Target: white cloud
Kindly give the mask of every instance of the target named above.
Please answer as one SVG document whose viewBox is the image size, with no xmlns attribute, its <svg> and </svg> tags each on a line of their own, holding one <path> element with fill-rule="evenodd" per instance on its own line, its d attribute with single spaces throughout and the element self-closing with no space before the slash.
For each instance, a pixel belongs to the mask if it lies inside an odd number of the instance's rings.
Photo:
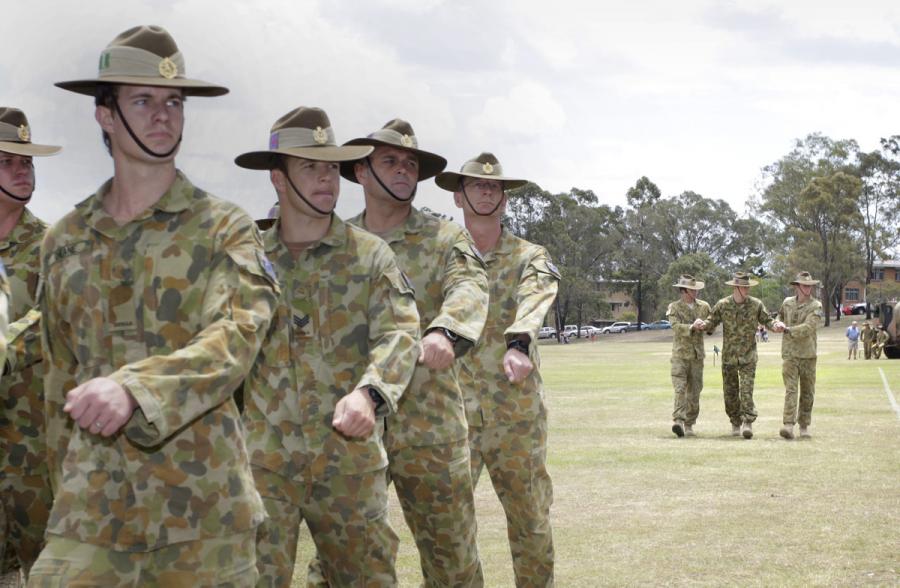
<svg viewBox="0 0 900 588">
<path fill-rule="evenodd" d="M 543 85 L 534 81 L 522 81 L 511 88 L 506 96 L 493 97 L 487 100 L 482 111 L 471 123 L 473 133 L 490 136 L 498 132 L 505 136 L 524 137 L 533 139 L 554 134 L 562 128 L 566 121 L 566 113 L 551 91 Z"/>
</svg>

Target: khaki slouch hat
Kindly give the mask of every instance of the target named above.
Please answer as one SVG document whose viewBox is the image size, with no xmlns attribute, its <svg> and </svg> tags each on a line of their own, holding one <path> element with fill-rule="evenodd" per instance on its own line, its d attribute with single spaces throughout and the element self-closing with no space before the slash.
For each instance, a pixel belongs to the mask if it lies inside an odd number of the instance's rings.
<svg viewBox="0 0 900 588">
<path fill-rule="evenodd" d="M 344 146 L 367 145 L 374 147 L 384 146 L 407 150 L 415 154 L 418 160 L 419 166 L 418 182 L 432 177 L 443 171 L 447 164 L 446 159 L 436 154 L 418 148 L 418 140 L 409 122 L 396 118 L 388 122 L 380 129 L 363 138 L 358 138 L 346 142 Z M 341 166 L 341 176 L 355 183 L 359 183 L 356 177 L 353 163 L 346 163 Z"/>
<path fill-rule="evenodd" d="M 57 154 L 62 148 L 60 146 L 36 144 L 31 142 L 31 129 L 26 116 L 22 110 L 12 107 L 0 107 L 0 152 L 23 156 L 49 156 Z"/>
<path fill-rule="evenodd" d="M 503 176 L 503 167 L 493 153 L 487 152 L 482 153 L 466 162 L 461 167 L 460 172 L 442 172 L 435 179 L 436 184 L 445 190 L 453 192 L 459 190 L 459 181 L 464 177 L 501 181 L 503 185 L 503 190 L 514 189 L 526 185 L 528 180 Z"/>
<path fill-rule="evenodd" d="M 201 96 L 208 97 L 224 95 L 230 91 L 225 87 L 186 77 L 185 60 L 173 38 L 163 27 L 152 25 L 143 25 L 128 29 L 113 39 L 100 55 L 98 76 L 94 78 L 55 83 L 60 88 L 84 95 L 94 96 L 99 85 L 114 84 L 181 88 L 186 96 Z"/>
</svg>

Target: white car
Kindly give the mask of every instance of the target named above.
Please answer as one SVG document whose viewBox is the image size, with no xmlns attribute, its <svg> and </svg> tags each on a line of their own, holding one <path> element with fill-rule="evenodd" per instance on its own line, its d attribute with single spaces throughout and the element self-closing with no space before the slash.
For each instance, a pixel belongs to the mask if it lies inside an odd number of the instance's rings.
<svg viewBox="0 0 900 588">
<path fill-rule="evenodd" d="M 602 329 L 602 334 L 619 333 L 623 333 L 627 331 L 630 324 L 629 322 L 621 321 L 612 324 Z"/>
<path fill-rule="evenodd" d="M 538 334 L 538 339 L 555 338 L 557 335 L 557 330 L 553 327 L 545 326 L 547 327 L 541 327 Z"/>
</svg>

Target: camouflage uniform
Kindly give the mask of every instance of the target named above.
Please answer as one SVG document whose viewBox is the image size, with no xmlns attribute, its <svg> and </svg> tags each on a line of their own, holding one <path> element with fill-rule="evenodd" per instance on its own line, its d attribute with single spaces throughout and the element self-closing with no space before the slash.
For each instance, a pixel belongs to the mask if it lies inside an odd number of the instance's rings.
<svg viewBox="0 0 900 588">
<path fill-rule="evenodd" d="M 5 538 L 7 545 L 6 555 L 0 568 L 0 574 L 20 568 L 27 574 L 40 552 L 52 500 L 45 457 L 43 402 L 43 363 L 35 363 L 7 375 L 0 384 L 0 459 L 0 508 L 6 511 L 8 526 Z M 40 262 L 40 245 L 47 225 L 25 208 L 19 220 L 8 236 L 0 242 L 0 255 L 7 270 L 13 303 L 9 310 L 9 320 L 14 321 L 20 319 L 34 306 L 39 278 Z"/>
<path fill-rule="evenodd" d="M 0 365 L 5 364 L 6 354 L 6 339 L 8 323 L 8 309 L 10 302 L 10 288 L 3 263 L 0 260 Z M 5 511 L 0 508 L 0 537 L 5 538 L 7 534 L 6 519 Z M 5 540 L 0 542 L 0 561 L 3 561 L 5 557 Z M 4 378 L 2 370 L 0 370 L 0 383 Z M 0 456 L 5 458 L 5 454 L 0 454 Z"/>
<path fill-rule="evenodd" d="M 705 352 L 703 331 L 690 329 L 696 319 L 707 320 L 711 311 L 708 303 L 697 298 L 692 306 L 679 299 L 669 304 L 666 315 L 673 329 L 673 342 L 671 362 L 671 376 L 675 395 L 674 400 L 673 421 L 692 427 L 699 414 L 699 399 L 703 386 L 703 372 Z"/>
<path fill-rule="evenodd" d="M 877 331 L 876 335 L 875 342 L 873 349 L 873 353 L 874 359 L 880 359 L 884 346 L 888 342 L 889 338 L 889 334 L 883 328 Z"/>
<path fill-rule="evenodd" d="M 417 543 L 424 578 L 428 586 L 471 586 L 484 584 L 481 566 L 477 551 L 474 504 L 467 437 L 468 430 L 463 397 L 458 382 L 458 367 L 455 363 L 447 370 L 433 370 L 421 364 L 417 365 L 411 382 L 398 404 L 396 414 L 386 420 L 385 443 L 389 460 L 389 471 L 407 522 Z M 467 231 L 458 225 L 424 213 L 412 207 L 409 216 L 403 224 L 380 236 L 387 242 L 397 257 L 398 264 L 414 284 L 422 334 L 434 328 L 446 328 L 460 337 L 454 346 L 457 359 L 466 353 L 480 336 L 487 313 L 488 293 L 484 265 Z M 365 229 L 365 212 L 348 221 Z"/>
<path fill-rule="evenodd" d="M 758 324 L 763 324 L 771 330 L 774 321 L 770 318 L 762 301 L 749 295 L 742 304 L 737 304 L 731 295 L 716 302 L 707 321 L 707 333 L 711 335 L 720 322 L 723 326 L 722 375 L 725 406 L 726 413 L 733 425 L 737 426 L 743 422 L 752 423 L 757 417 L 753 399 L 753 393 L 757 356 L 755 336 Z"/>
<path fill-rule="evenodd" d="M 482 470 L 485 466 L 506 514 L 507 527 L 517 586 L 553 586 L 554 552 L 549 512 L 553 497 L 551 480 L 546 468 L 547 434 L 547 410 L 544 402 L 537 334 L 556 295 L 560 277 L 544 248 L 525 241 L 503 229 L 496 247 L 484 255 L 491 297 L 483 335 L 470 353 L 462 358 L 459 381 L 465 396 L 473 484 L 477 484 Z M 508 342 L 518 335 L 528 335 L 533 343 L 529 345 L 529 357 L 535 367 L 523 382 L 513 385 L 506 376 L 502 365 Z"/>
<path fill-rule="evenodd" d="M 282 287 L 281 300 L 269 335 L 244 385 L 246 407 L 243 419 L 256 482 L 270 517 L 260 528 L 256 548 L 262 586 L 289 586 L 294 569 L 300 521 L 305 519 L 315 543 L 329 586 L 396 585 L 394 565 L 398 539 L 387 518 L 386 454 L 383 443 L 383 419 L 377 419 L 375 429 L 366 439 L 347 438 L 332 427 L 335 406 L 342 397 L 358 388 L 374 387 L 385 401 L 378 417 L 394 411 L 413 373 L 418 353 L 419 322 L 413 290 L 397 266 L 393 253 L 382 240 L 333 216 L 327 235 L 295 258 L 280 239 L 278 223 L 263 235 L 267 255 L 276 262 Z"/>
<path fill-rule="evenodd" d="M 123 561 L 119 554 L 173 554 L 179 543 L 186 543 L 184 555 L 204 559 L 208 550 L 221 552 L 223 541 L 245 546 L 266 514 L 254 485 L 239 415 L 231 396 L 256 356 L 277 300 L 277 287 L 254 224 L 237 206 L 208 196 L 179 173 L 163 197 L 133 220 L 121 226 L 102 208 L 112 180 L 47 231 L 41 250 L 44 285 L 40 296 L 42 341 L 46 365 L 45 391 L 48 459 L 55 498 L 48 526 L 48 544 L 31 571 L 37 585 L 52 584 L 63 568 L 74 567 L 71 574 L 95 574 L 91 561 Z M 132 395 L 139 406 L 118 434 L 106 439 L 81 429 L 62 409 L 67 391 L 95 377 L 110 377 Z M 237 550 L 228 563 L 245 571 L 242 582 L 256 581 L 255 554 Z M 127 559 L 139 570 L 115 566 L 103 583 L 114 584 L 131 572 L 141 573 L 150 555 Z M 75 563 L 67 563 L 65 555 L 75 543 L 81 545 Z"/>
<path fill-rule="evenodd" d="M 863 343 L 864 349 L 864 358 L 867 360 L 872 358 L 873 345 L 875 340 L 876 335 L 875 330 L 868 324 L 864 324 L 860 333 L 860 338 Z"/>
<path fill-rule="evenodd" d="M 787 328 L 782 337 L 783 380 L 786 387 L 783 420 L 784 425 L 792 426 L 797 422 L 803 429 L 810 424 L 815 391 L 817 352 L 817 335 L 816 330 L 823 317 L 823 307 L 817 299 L 813 298 L 799 304 L 796 297 L 787 297 L 783 302 L 777 317 Z M 798 385 L 799 387 L 799 417 L 798 414 Z"/>
</svg>

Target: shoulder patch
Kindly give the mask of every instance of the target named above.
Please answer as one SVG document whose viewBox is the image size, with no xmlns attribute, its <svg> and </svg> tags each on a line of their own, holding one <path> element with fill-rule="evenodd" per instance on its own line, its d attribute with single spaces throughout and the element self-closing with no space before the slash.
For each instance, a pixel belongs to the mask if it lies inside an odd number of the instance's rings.
<svg viewBox="0 0 900 588">
<path fill-rule="evenodd" d="M 535 269 L 539 272 L 551 275 L 558 280 L 561 280 L 561 274 L 558 268 L 552 262 L 549 258 L 538 258 L 533 263 Z"/>
<path fill-rule="evenodd" d="M 451 221 L 453 220 L 451 216 L 434 211 L 428 207 L 423 207 L 419 211 L 425 214 L 442 220 Z"/>
<path fill-rule="evenodd" d="M 257 254 L 258 259 L 267 276 L 271 278 L 273 282 L 278 282 L 277 275 L 273 265 L 266 255 L 263 251 L 258 251 Z"/>
</svg>

